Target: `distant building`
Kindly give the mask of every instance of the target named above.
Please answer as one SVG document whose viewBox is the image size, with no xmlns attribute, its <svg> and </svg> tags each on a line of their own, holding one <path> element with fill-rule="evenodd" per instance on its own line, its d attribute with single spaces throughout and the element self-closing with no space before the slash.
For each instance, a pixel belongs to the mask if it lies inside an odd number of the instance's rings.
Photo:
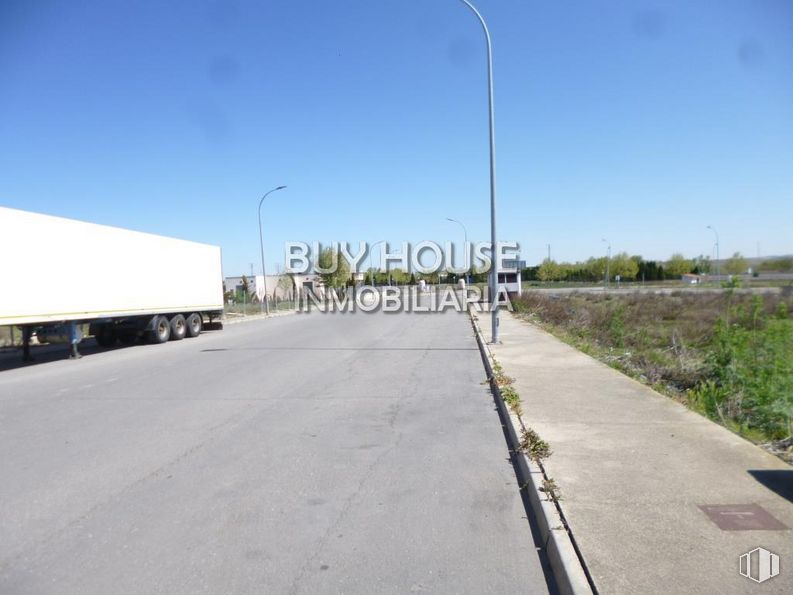
<svg viewBox="0 0 793 595">
<path fill-rule="evenodd" d="M 522 260 L 518 259 L 506 259 L 502 261 L 504 269 L 521 271 L 522 269 L 526 268 L 526 261 Z"/>
<path fill-rule="evenodd" d="M 234 300 L 239 302 L 246 301 L 262 301 L 265 291 L 265 277 L 261 275 L 246 276 L 248 291 L 248 295 L 243 297 L 243 276 L 224 277 L 225 291 L 234 294 Z M 304 284 L 317 286 L 314 276 L 302 275 L 295 275 L 294 280 L 288 275 L 266 275 L 266 293 L 270 298 L 289 299 L 293 296 L 295 283 L 301 288 Z"/>
<path fill-rule="evenodd" d="M 697 285 L 701 283 L 703 279 L 701 275 L 693 274 L 694 273 L 690 273 L 682 275 L 681 279 L 684 284 L 693 285 Z"/>
<path fill-rule="evenodd" d="M 308 291 L 315 292 L 319 292 L 324 291 L 324 283 L 319 275 L 311 274 L 296 274 L 294 277 L 294 283 L 301 294 Z"/>
<path fill-rule="evenodd" d="M 264 279 L 262 275 L 247 275 L 243 276 L 224 277 L 224 291 L 233 293 L 233 300 L 237 302 L 251 302 L 255 296 L 258 300 L 263 291 Z M 247 295 L 244 295 L 244 290 L 245 284 L 243 278 L 247 283 Z"/>
</svg>

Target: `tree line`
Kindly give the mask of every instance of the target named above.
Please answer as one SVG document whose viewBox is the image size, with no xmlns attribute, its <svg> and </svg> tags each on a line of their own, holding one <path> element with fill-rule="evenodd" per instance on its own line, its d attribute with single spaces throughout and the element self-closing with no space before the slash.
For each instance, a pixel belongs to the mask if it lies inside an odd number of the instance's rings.
<svg viewBox="0 0 793 595">
<path fill-rule="evenodd" d="M 598 282 L 604 280 L 607 270 L 611 280 L 618 276 L 623 280 L 658 281 L 678 279 L 685 274 L 709 274 L 715 271 L 715 266 L 709 256 L 700 255 L 690 259 L 677 252 L 666 261 L 646 260 L 641 256 L 622 252 L 610 257 L 592 257 L 585 261 L 576 263 L 562 262 L 546 259 L 539 265 L 522 269 L 520 278 L 524 281 Z M 318 274 L 326 286 L 337 288 L 356 284 L 352 278 L 350 264 L 341 252 L 328 247 L 319 254 L 318 263 L 321 268 L 330 269 L 336 264 L 334 272 Z M 414 285 L 423 280 L 432 284 L 439 281 L 438 273 L 425 274 L 396 269 L 387 272 L 371 268 L 365 271 L 364 282 L 377 285 Z M 731 258 L 723 262 L 720 270 L 721 274 L 740 275 L 747 271 L 749 262 L 737 251 Z M 758 266 L 759 270 L 772 271 L 793 271 L 793 258 L 764 261 Z M 475 267 L 467 277 L 472 283 L 487 283 L 489 270 Z M 446 283 L 455 283 L 462 278 L 466 278 L 466 274 L 442 273 L 440 279 Z M 243 275 L 241 283 L 241 293 L 249 294 L 249 280 Z M 292 279 L 284 279 L 284 288 L 291 287 Z M 232 297 L 232 291 L 227 292 L 223 291 Z"/>
<path fill-rule="evenodd" d="M 610 278 L 614 279 L 618 276 L 623 280 L 663 281 L 669 279 L 677 279 L 686 274 L 709 274 L 715 271 L 715 266 L 710 257 L 702 255 L 689 259 L 678 253 L 674 254 L 666 261 L 646 260 L 641 256 L 623 252 L 610 257 L 592 257 L 585 261 L 573 263 L 545 259 L 540 265 L 526 268 L 521 271 L 522 280 L 531 281 L 599 282 L 605 278 L 607 271 Z M 737 275 L 747 272 L 748 262 L 740 253 L 736 253 L 722 264 L 720 272 L 724 274 Z"/>
</svg>

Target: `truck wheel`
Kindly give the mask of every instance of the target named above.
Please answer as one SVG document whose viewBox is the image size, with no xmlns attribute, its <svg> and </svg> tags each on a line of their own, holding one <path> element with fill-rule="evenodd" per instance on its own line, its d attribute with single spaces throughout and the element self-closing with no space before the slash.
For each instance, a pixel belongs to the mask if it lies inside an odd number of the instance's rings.
<svg viewBox="0 0 793 595">
<path fill-rule="evenodd" d="M 186 322 L 184 316 L 179 313 L 171 318 L 170 323 L 170 340 L 180 340 L 185 337 L 187 330 Z"/>
<path fill-rule="evenodd" d="M 187 337 L 195 337 L 199 335 L 202 329 L 202 318 L 200 314 L 196 313 L 191 313 L 188 317 L 186 321 L 187 329 Z"/>
<path fill-rule="evenodd" d="M 112 326 L 106 324 L 100 326 L 97 330 L 95 337 L 96 340 L 99 345 L 106 348 L 112 347 L 115 345 L 117 337 L 115 332 Z"/>
<path fill-rule="evenodd" d="M 169 320 L 164 316 L 156 316 L 154 323 L 154 329 L 149 332 L 149 338 L 152 343 L 159 344 L 167 342 L 169 340 L 171 332 L 171 328 Z"/>
</svg>

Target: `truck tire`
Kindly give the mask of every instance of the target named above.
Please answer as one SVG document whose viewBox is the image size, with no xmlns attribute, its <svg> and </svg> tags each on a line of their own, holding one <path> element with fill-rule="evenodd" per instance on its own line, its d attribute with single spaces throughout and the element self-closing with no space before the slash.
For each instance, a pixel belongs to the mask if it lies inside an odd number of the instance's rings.
<svg viewBox="0 0 793 595">
<path fill-rule="evenodd" d="M 111 325 L 103 324 L 97 328 L 95 338 L 98 344 L 103 347 L 108 348 L 112 347 L 115 345 L 117 337 L 115 331 Z"/>
<path fill-rule="evenodd" d="M 153 325 L 154 329 L 148 332 L 150 343 L 159 344 L 167 342 L 169 340 L 171 332 L 171 328 L 169 320 L 164 316 L 156 316 Z"/>
<path fill-rule="evenodd" d="M 170 323 L 170 340 L 180 340 L 184 338 L 187 331 L 187 327 L 184 315 L 178 314 L 171 318 Z"/>
<path fill-rule="evenodd" d="M 191 338 L 199 335 L 202 329 L 202 318 L 200 314 L 196 313 L 191 313 L 187 318 L 186 322 L 187 328 L 187 332 L 186 336 Z"/>
</svg>

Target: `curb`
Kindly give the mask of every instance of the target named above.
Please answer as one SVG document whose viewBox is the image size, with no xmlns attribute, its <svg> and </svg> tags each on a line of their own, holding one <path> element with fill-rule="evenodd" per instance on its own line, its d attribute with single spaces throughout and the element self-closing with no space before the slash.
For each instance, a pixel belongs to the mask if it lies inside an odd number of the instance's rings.
<svg viewBox="0 0 793 595">
<path fill-rule="evenodd" d="M 223 321 L 224 325 L 233 324 L 257 320 L 262 320 L 296 314 L 294 310 L 286 310 L 284 311 L 274 312 L 268 315 L 266 314 L 254 314 L 243 316 L 236 316 L 229 318 L 224 314 Z"/>
<path fill-rule="evenodd" d="M 545 546 L 549 562 L 560 593 L 580 595 L 597 593 L 583 560 L 557 503 L 547 497 L 546 493 L 540 489 L 546 476 L 541 465 L 530 460 L 519 448 L 519 437 L 525 429 L 523 422 L 506 404 L 493 375 L 492 356 L 482 334 L 473 312 L 469 310 L 469 316 L 476 336 L 477 342 L 499 413 L 508 436 L 509 447 L 514 455 L 519 483 L 526 488 L 533 513 L 538 522 L 540 533 Z"/>
</svg>

